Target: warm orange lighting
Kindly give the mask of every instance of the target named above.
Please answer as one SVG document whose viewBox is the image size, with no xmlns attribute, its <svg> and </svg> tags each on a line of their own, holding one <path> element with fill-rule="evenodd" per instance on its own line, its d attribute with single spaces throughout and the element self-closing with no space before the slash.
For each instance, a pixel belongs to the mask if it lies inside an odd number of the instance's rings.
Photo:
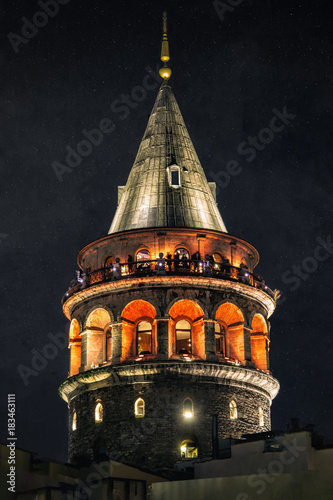
<svg viewBox="0 0 333 500">
<path fill-rule="evenodd" d="M 216 312 L 216 320 L 222 324 L 226 332 L 226 353 L 228 357 L 238 361 L 241 365 L 245 363 L 244 343 L 244 318 L 242 313 L 238 307 L 234 304 L 228 302 L 221 305 Z"/>
<path fill-rule="evenodd" d="M 81 346 L 80 327 L 78 321 L 75 319 L 73 319 L 70 326 L 69 336 L 70 358 L 70 376 L 75 375 L 79 373 L 79 369 L 81 365 Z"/>
<path fill-rule="evenodd" d="M 255 363 L 255 367 L 260 370 L 264 371 L 268 371 L 268 351 L 267 326 L 265 320 L 262 315 L 256 314 L 253 318 L 251 326 L 252 327 L 251 334 L 251 349 L 252 361 Z"/>
<path fill-rule="evenodd" d="M 122 361 L 131 357 L 138 355 L 137 348 L 137 328 L 140 322 L 146 322 L 152 325 L 151 336 L 151 353 L 156 355 L 156 328 L 155 324 L 156 310 L 149 302 L 141 300 L 135 300 L 126 305 L 121 314 L 122 320 Z M 144 358 L 138 357 L 137 356 L 136 362 Z M 140 335 L 139 340 L 142 335 Z"/>
<path fill-rule="evenodd" d="M 195 302 L 187 299 L 183 299 L 174 303 L 169 312 L 170 319 L 169 324 L 169 351 L 171 354 L 177 354 L 176 329 L 177 324 L 184 321 L 189 323 L 191 330 L 191 334 L 190 339 L 186 339 L 187 350 L 196 356 L 205 359 L 205 338 L 203 316 L 204 318 L 204 313 L 201 307 Z M 190 361 L 190 357 L 187 359 L 184 352 L 183 359 Z"/>
</svg>

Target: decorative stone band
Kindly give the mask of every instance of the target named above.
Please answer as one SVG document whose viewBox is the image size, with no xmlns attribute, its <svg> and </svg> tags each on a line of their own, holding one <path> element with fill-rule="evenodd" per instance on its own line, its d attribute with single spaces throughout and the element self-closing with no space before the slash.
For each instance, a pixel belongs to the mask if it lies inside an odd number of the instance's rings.
<svg viewBox="0 0 333 500">
<path fill-rule="evenodd" d="M 88 299 L 94 298 L 107 293 L 116 293 L 131 290 L 141 289 L 142 285 L 150 286 L 152 288 L 156 287 L 181 286 L 198 287 L 202 289 L 223 290 L 236 292 L 241 296 L 257 301 L 266 309 L 268 319 L 274 311 L 275 307 L 275 302 L 271 297 L 261 290 L 248 285 L 236 282 L 232 282 L 206 277 L 179 276 L 175 277 L 161 276 L 157 277 L 145 277 L 128 280 L 123 280 L 98 284 L 80 291 L 68 299 L 63 306 L 63 312 L 70 321 L 72 312 L 79 304 Z"/>
<path fill-rule="evenodd" d="M 271 401 L 277 394 L 279 390 L 279 382 L 270 375 L 253 369 L 203 362 L 198 363 L 194 362 L 190 363 L 170 361 L 168 362 L 140 363 L 140 365 L 133 364 L 129 365 L 108 366 L 91 370 L 68 378 L 59 388 L 59 392 L 62 398 L 67 402 L 75 396 L 87 391 L 91 391 L 110 386 L 140 383 L 153 383 L 156 377 L 162 375 L 176 375 L 180 377 L 191 377 L 194 383 L 218 384 L 241 388 L 264 395 Z"/>
</svg>

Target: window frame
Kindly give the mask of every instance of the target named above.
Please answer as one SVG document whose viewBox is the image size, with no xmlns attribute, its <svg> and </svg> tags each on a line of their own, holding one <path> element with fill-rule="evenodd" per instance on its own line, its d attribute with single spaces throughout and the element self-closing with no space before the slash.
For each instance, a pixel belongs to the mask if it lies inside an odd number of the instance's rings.
<svg viewBox="0 0 333 500">
<path fill-rule="evenodd" d="M 136 355 L 138 356 L 140 355 L 139 348 L 139 333 L 145 333 L 149 331 L 150 331 L 150 354 L 152 354 L 153 350 L 153 325 L 149 319 L 147 318 L 142 318 L 137 321 L 135 328 L 136 334 Z M 151 328 L 150 330 L 143 330 L 139 332 L 138 328 L 141 322 L 142 324 L 143 322 L 148 323 L 150 324 Z"/>
<path fill-rule="evenodd" d="M 143 398 L 140 397 L 135 401 L 134 406 L 134 410 L 135 418 L 144 418 L 145 416 L 145 402 Z M 142 408 L 142 413 L 139 413 L 139 408 Z"/>
<path fill-rule="evenodd" d="M 193 347 L 192 344 L 192 334 L 193 326 L 191 322 L 188 318 L 181 317 L 175 321 L 175 350 L 176 354 L 183 354 L 179 352 L 179 351 L 184 348 L 178 349 L 177 346 L 177 342 L 181 342 L 185 339 L 177 340 L 177 331 L 182 331 L 186 332 L 189 331 L 190 333 L 189 338 L 190 342 L 189 344 L 189 348 L 187 348 L 188 354 L 192 354 Z M 181 321 L 186 321 L 190 326 L 190 328 L 188 329 L 177 328 L 177 324 Z"/>
</svg>

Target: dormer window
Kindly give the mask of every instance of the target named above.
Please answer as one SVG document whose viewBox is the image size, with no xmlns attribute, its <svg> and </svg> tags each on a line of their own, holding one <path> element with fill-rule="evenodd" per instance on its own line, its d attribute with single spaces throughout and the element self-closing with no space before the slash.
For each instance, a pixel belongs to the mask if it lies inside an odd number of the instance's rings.
<svg viewBox="0 0 333 500">
<path fill-rule="evenodd" d="M 169 174 L 169 183 L 171 187 L 177 188 L 181 186 L 180 173 L 180 167 L 176 165 L 173 165 L 168 168 Z"/>
</svg>

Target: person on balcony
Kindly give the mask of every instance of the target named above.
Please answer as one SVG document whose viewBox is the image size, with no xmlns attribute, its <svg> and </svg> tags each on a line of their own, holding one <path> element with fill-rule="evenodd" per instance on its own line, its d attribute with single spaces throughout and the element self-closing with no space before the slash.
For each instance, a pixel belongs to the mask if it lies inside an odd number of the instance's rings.
<svg viewBox="0 0 333 500">
<path fill-rule="evenodd" d="M 117 280 L 121 278 L 121 271 L 120 260 L 121 259 L 117 258 L 115 259 L 115 263 L 113 263 L 112 272 L 113 270 L 113 280 Z"/>
<path fill-rule="evenodd" d="M 201 261 L 201 257 L 199 251 L 197 251 L 192 255 L 192 259 L 194 266 L 193 268 L 194 272 L 198 272 L 199 264 L 200 259 Z"/>
<path fill-rule="evenodd" d="M 182 256 L 182 267 L 185 269 L 189 267 L 189 261 L 187 255 L 184 253 Z"/>
<path fill-rule="evenodd" d="M 172 256 L 168 251 L 166 258 L 166 263 L 168 272 L 172 271 L 171 270 L 172 262 Z"/>
<path fill-rule="evenodd" d="M 131 273 L 132 273 L 133 267 L 133 259 L 132 255 L 128 254 L 127 262 L 128 264 L 128 272 Z"/>
<path fill-rule="evenodd" d="M 175 271 L 177 271 L 179 267 L 180 263 L 180 258 L 179 253 L 176 253 L 174 256 L 174 265 Z"/>
<path fill-rule="evenodd" d="M 222 272 L 227 275 L 230 276 L 230 262 L 228 258 L 223 257 L 222 262 Z"/>
<path fill-rule="evenodd" d="M 165 260 L 163 252 L 159 253 L 159 259 L 158 257 L 156 261 L 157 263 L 156 267 L 157 269 L 157 275 L 164 275 L 166 274 L 165 265 Z"/>
<path fill-rule="evenodd" d="M 207 276 L 211 275 L 211 260 L 209 254 L 206 254 L 204 259 L 203 262 L 203 273 L 206 277 Z"/>
<path fill-rule="evenodd" d="M 249 282 L 249 277 L 248 266 L 242 262 L 241 261 L 239 269 L 240 281 L 245 284 L 248 284 Z"/>
</svg>

